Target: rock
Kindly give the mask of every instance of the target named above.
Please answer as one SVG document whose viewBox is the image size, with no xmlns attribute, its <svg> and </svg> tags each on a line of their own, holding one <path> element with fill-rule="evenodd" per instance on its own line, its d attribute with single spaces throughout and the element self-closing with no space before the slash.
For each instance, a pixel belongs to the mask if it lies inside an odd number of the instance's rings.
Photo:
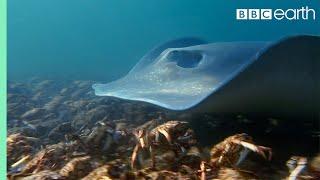
<svg viewBox="0 0 320 180">
<path fill-rule="evenodd" d="M 46 92 L 39 91 L 41 92 L 36 92 L 32 97 L 31 99 L 32 101 L 37 102 L 38 105 L 42 105 L 44 103 L 48 100 L 48 96 L 44 93 Z"/>
<path fill-rule="evenodd" d="M 61 107 L 61 105 L 64 101 L 65 100 L 65 96 L 57 95 L 59 96 L 56 96 L 50 101 L 44 105 L 44 109 L 45 109 L 50 112 L 55 112 L 60 105 Z"/>
<path fill-rule="evenodd" d="M 19 132 L 24 135 L 26 136 L 37 137 L 38 137 L 38 134 L 35 129 L 28 127 L 23 127 L 19 129 Z"/>
<path fill-rule="evenodd" d="M 60 141 L 63 141 L 65 139 L 65 135 L 73 132 L 73 127 L 72 129 L 71 124 L 70 122 L 66 122 L 61 124 L 60 124 L 54 128 L 48 133 L 48 137 L 50 140 L 51 141 L 56 143 Z"/>
<path fill-rule="evenodd" d="M 21 117 L 21 119 L 31 120 L 32 119 L 37 119 L 42 116 L 45 115 L 46 111 L 45 109 L 41 108 L 34 108 L 24 113 Z"/>
<path fill-rule="evenodd" d="M 92 109 L 86 113 L 87 118 L 88 116 L 88 121 L 93 122 L 100 121 L 98 120 L 103 120 L 104 118 L 108 116 L 108 111 L 109 107 L 104 105 L 102 105 L 97 107 L 93 109 Z"/>
<path fill-rule="evenodd" d="M 26 84 L 22 83 L 8 83 L 7 90 L 9 93 L 23 95 L 27 95 L 31 93 L 30 89 L 29 88 Z"/>
<path fill-rule="evenodd" d="M 66 88 L 68 87 L 64 88 L 58 93 L 63 96 L 66 95 L 70 94 L 73 90 L 72 88 Z"/>
</svg>

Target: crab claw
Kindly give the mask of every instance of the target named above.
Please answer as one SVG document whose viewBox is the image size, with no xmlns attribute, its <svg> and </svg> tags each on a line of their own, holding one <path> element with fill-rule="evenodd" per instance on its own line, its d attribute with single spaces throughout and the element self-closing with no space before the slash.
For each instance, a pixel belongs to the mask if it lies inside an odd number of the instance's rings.
<svg viewBox="0 0 320 180">
<path fill-rule="evenodd" d="M 241 141 L 240 144 L 244 147 L 250 149 L 250 150 L 259 154 L 270 161 L 272 157 L 272 152 L 271 148 L 262 146 L 258 146 L 247 142 Z M 269 156 L 267 157 L 265 153 L 267 151 Z"/>
<path fill-rule="evenodd" d="M 262 155 L 264 158 L 269 160 L 270 161 L 272 157 L 272 149 L 268 147 L 261 146 L 257 146 L 258 152 L 257 153 Z M 268 158 L 266 157 L 265 152 L 268 152 Z"/>
</svg>

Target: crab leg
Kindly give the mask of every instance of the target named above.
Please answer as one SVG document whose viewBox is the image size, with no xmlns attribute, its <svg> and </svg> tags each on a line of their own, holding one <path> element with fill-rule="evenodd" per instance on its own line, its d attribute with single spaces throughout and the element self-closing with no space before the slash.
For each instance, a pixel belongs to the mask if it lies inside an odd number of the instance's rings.
<svg viewBox="0 0 320 180">
<path fill-rule="evenodd" d="M 14 168 L 22 164 L 29 159 L 30 159 L 30 155 L 26 155 L 28 156 L 25 156 L 18 161 L 11 165 L 11 168 Z"/>
<path fill-rule="evenodd" d="M 229 146 L 231 145 L 227 144 L 225 149 L 223 151 L 220 157 L 219 158 L 218 163 L 220 164 L 225 156 L 229 151 L 231 147 Z"/>
<path fill-rule="evenodd" d="M 142 137 L 143 138 L 139 138 L 139 142 L 141 147 L 143 148 L 147 146 L 146 145 L 144 138 Z"/>
<path fill-rule="evenodd" d="M 236 164 L 236 166 L 240 165 L 240 163 L 242 163 L 245 159 L 250 151 L 248 148 L 244 148 L 244 150 L 240 152 L 240 156 Z"/>
<path fill-rule="evenodd" d="M 140 146 L 138 145 L 136 145 L 133 151 L 131 159 L 131 168 L 134 168 L 134 165 L 136 161 L 138 152 L 139 152 L 140 148 Z"/>
<path fill-rule="evenodd" d="M 171 144 L 172 140 L 170 134 L 165 130 L 161 129 L 157 130 L 166 137 L 167 141 Z"/>
<path fill-rule="evenodd" d="M 301 173 L 306 166 L 307 162 L 307 159 L 305 158 L 301 158 L 298 162 L 298 166 L 293 170 L 289 176 L 288 180 L 296 180 L 298 175 Z"/>
<path fill-rule="evenodd" d="M 138 131 L 134 133 L 134 134 L 138 140 L 139 143 L 142 148 L 143 148 L 147 146 L 147 143 L 144 138 L 145 133 L 144 130 L 138 130 Z"/>
<path fill-rule="evenodd" d="M 152 145 L 149 147 L 150 154 L 152 161 L 152 168 L 155 168 L 156 167 L 156 163 L 155 160 L 156 162 L 155 157 L 154 151 Z"/>
<path fill-rule="evenodd" d="M 49 153 L 54 151 L 54 149 L 49 150 L 47 151 L 46 149 L 39 160 L 37 165 L 36 168 L 32 173 L 36 173 L 39 172 L 40 169 L 46 155 Z"/>
<path fill-rule="evenodd" d="M 206 180 L 206 170 L 205 163 L 203 160 L 200 165 L 201 179 L 202 180 Z"/>
<path fill-rule="evenodd" d="M 258 146 L 251 143 L 246 142 L 244 141 L 234 140 L 233 142 L 237 144 L 241 145 L 246 148 L 250 149 L 250 150 L 259 154 L 265 158 L 266 159 L 271 160 L 272 156 L 272 153 L 271 148 L 266 147 L 262 146 Z M 264 151 L 268 151 L 269 156 L 267 159 L 267 157 Z"/>
</svg>

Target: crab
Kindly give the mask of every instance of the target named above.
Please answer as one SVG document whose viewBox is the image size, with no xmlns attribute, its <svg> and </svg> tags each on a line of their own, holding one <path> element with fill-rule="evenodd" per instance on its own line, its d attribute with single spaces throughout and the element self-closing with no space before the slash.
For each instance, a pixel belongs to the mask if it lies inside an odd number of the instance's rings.
<svg viewBox="0 0 320 180">
<path fill-rule="evenodd" d="M 193 180 L 197 179 L 197 177 L 191 174 L 184 174 L 180 172 L 178 172 L 167 170 L 155 170 L 151 168 L 144 168 L 146 169 L 142 169 L 135 173 L 134 174 L 135 179 L 146 179 L 159 180 L 163 179 L 174 180 L 180 180 L 184 179 L 189 180 Z"/>
<path fill-rule="evenodd" d="M 63 149 L 56 146 L 57 145 L 52 145 L 47 148 L 40 151 L 36 154 L 27 162 L 26 161 L 22 169 L 14 174 L 10 174 L 10 179 L 14 179 L 18 177 L 27 177 L 31 176 L 32 178 L 35 174 L 35 178 L 39 178 L 42 177 L 41 173 L 39 172 L 45 171 L 50 169 L 51 170 L 55 170 L 61 167 L 65 159 L 63 155 L 64 154 L 64 150 Z M 36 175 L 40 173 L 39 176 Z M 49 176 L 44 176 L 47 177 Z"/>
<path fill-rule="evenodd" d="M 192 130 L 188 126 L 188 122 L 182 121 L 169 121 L 165 123 L 156 127 L 149 131 L 146 131 L 147 127 L 137 129 L 134 133 L 137 140 L 137 143 L 133 151 L 131 159 L 131 167 L 134 168 L 137 158 L 139 152 L 146 149 L 150 152 L 152 163 L 152 168 L 156 168 L 155 155 L 155 149 L 169 149 L 173 150 L 176 154 L 185 153 L 187 148 L 192 144 L 195 144 L 196 142 L 194 138 L 194 134 Z"/>
<path fill-rule="evenodd" d="M 58 144 L 51 145 L 40 151 L 36 154 L 34 156 L 25 166 L 21 172 L 20 174 L 24 174 L 31 173 L 33 174 L 41 171 L 50 169 L 51 170 L 60 169 L 58 168 L 62 167 L 63 163 L 66 159 L 66 148 L 64 144 L 60 143 Z"/>
<path fill-rule="evenodd" d="M 83 156 L 72 158 L 69 162 L 65 159 L 58 159 L 60 160 L 59 164 L 55 166 L 56 163 L 59 163 L 52 158 L 53 152 L 40 151 L 42 152 L 39 154 L 28 164 L 23 172 L 9 176 L 7 177 L 10 179 L 20 179 L 18 178 L 27 179 L 79 179 L 87 175 L 92 170 L 94 166 L 91 162 L 91 156 Z M 54 163 L 53 165 L 49 163 Z"/>
<path fill-rule="evenodd" d="M 49 170 L 44 170 L 37 173 L 31 174 L 33 173 L 25 174 L 19 174 L 14 176 L 8 177 L 8 179 L 13 180 L 17 179 L 30 180 L 62 180 L 67 180 L 57 172 L 56 172 Z"/>
<path fill-rule="evenodd" d="M 210 155 L 211 153 L 210 163 L 202 161 L 200 165 L 200 170 L 198 170 L 199 175 L 201 180 L 212 179 L 212 178 L 223 179 L 257 179 L 257 176 L 253 173 L 249 171 L 239 169 L 237 166 L 246 159 L 247 154 L 251 151 L 255 152 L 262 156 L 266 159 L 271 160 L 272 152 L 271 148 L 262 146 L 255 145 L 253 142 L 252 137 L 244 133 L 240 133 L 242 134 L 237 134 L 229 137 L 225 139 L 221 142 L 215 145 L 211 150 Z"/>
<path fill-rule="evenodd" d="M 32 137 L 23 136 L 22 134 L 18 133 L 14 134 L 12 134 L 7 137 L 7 155 L 8 165 L 12 167 L 9 168 L 14 168 L 18 167 L 21 163 L 25 162 L 32 154 L 35 148 L 33 148 L 34 145 L 38 143 L 39 143 L 40 140 L 36 138 Z"/>
<path fill-rule="evenodd" d="M 217 169 L 217 167 L 214 167 L 204 161 L 202 161 L 200 165 L 200 170 L 198 170 L 199 179 L 201 180 L 214 179 L 224 179 L 222 180 L 229 179 L 251 179 L 249 180 L 259 179 L 255 174 L 249 171 L 231 168 L 225 167 L 221 167 Z"/>
<path fill-rule="evenodd" d="M 95 124 L 95 126 L 86 134 L 81 134 L 78 139 L 85 146 L 90 148 L 90 150 L 106 151 L 110 150 L 112 146 L 110 145 L 117 143 L 124 137 L 127 135 L 125 131 L 121 130 L 116 130 L 116 129 L 113 124 L 101 121 L 100 121 Z"/>
<path fill-rule="evenodd" d="M 29 177 L 42 178 L 41 172 L 46 171 L 58 171 L 59 177 L 67 178 L 70 179 L 70 178 L 84 176 L 87 171 L 90 170 L 91 165 L 89 162 L 90 156 L 81 157 L 82 154 L 76 151 L 78 148 L 78 143 L 74 141 L 70 143 L 61 143 L 50 145 L 46 147 L 37 153 L 33 157 L 27 156 L 25 158 L 24 163 L 20 170 L 14 173 L 10 174 L 11 179 L 18 177 Z"/>
<path fill-rule="evenodd" d="M 129 169 L 126 164 L 125 164 L 121 161 L 123 160 L 117 159 L 97 168 L 84 177 L 83 180 L 100 179 L 133 179 L 131 178 L 126 178 L 128 170 Z"/>
<path fill-rule="evenodd" d="M 210 153 L 211 155 L 211 165 L 215 167 L 234 167 L 238 166 L 241 162 L 243 162 L 250 151 L 252 151 L 260 155 L 266 159 L 271 160 L 272 155 L 272 151 L 271 148 L 257 145 L 254 144 L 252 139 L 253 138 L 248 135 L 244 133 L 240 133 L 242 134 L 237 134 L 229 137 L 225 139 L 221 142 L 216 145 L 212 148 Z"/>
<path fill-rule="evenodd" d="M 290 174 L 287 178 L 288 180 L 305 179 L 320 179 L 320 154 L 317 156 L 309 163 L 306 157 L 298 156 L 292 156 L 286 163 L 287 166 L 289 170 Z"/>
<path fill-rule="evenodd" d="M 92 170 L 92 166 L 90 163 L 91 157 L 89 156 L 85 156 L 81 157 L 78 157 L 74 158 L 70 161 L 63 167 L 59 170 L 59 174 L 67 179 L 78 179 L 85 176 L 86 175 Z"/>
</svg>

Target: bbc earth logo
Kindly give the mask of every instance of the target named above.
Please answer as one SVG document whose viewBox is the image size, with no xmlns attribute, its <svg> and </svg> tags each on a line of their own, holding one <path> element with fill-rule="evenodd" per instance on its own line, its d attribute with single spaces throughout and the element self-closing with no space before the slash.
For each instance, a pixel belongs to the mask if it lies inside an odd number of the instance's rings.
<svg viewBox="0 0 320 180">
<path fill-rule="evenodd" d="M 302 7 L 299 9 L 248 9 L 236 9 L 236 19 L 239 20 L 274 20 L 272 19 L 279 20 L 290 20 L 288 21 L 297 20 L 316 20 L 316 13 L 315 9 L 309 8 L 307 5 L 306 7 Z"/>
</svg>

